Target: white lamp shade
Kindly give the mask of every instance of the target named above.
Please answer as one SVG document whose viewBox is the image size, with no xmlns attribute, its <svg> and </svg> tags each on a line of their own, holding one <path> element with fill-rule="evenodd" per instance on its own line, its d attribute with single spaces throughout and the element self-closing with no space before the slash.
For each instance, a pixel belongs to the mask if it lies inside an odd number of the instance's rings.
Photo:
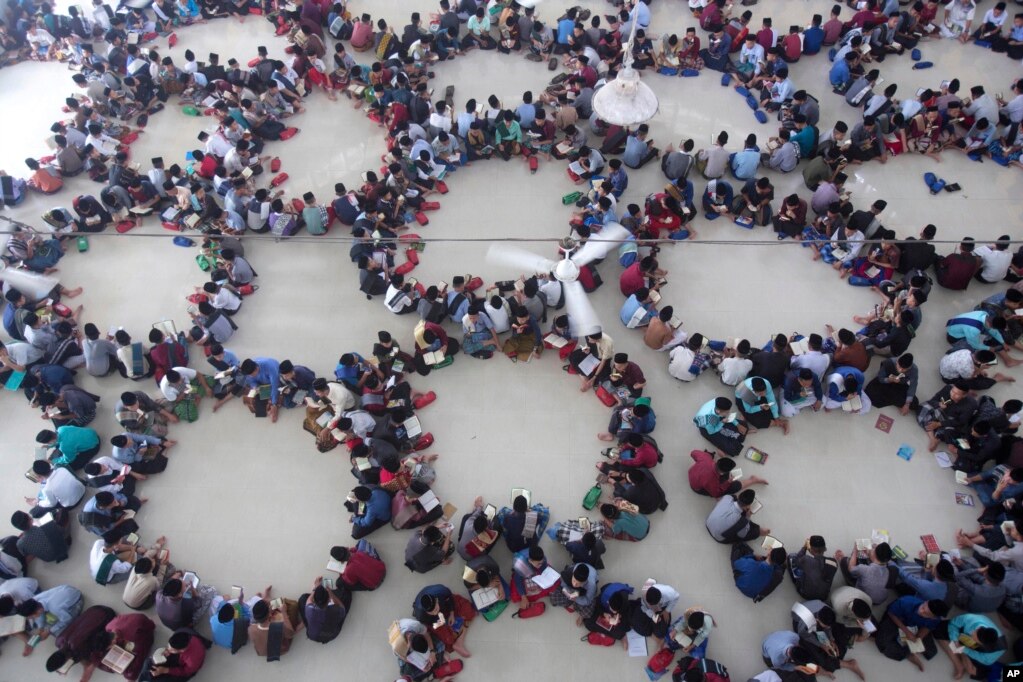
<svg viewBox="0 0 1023 682">
<path fill-rule="evenodd" d="M 643 83 L 636 71 L 631 68 L 624 68 L 615 79 L 609 82 L 593 95 L 592 106 L 600 118 L 610 124 L 622 126 L 634 126 L 650 120 L 658 112 L 659 104 L 656 96 L 650 87 Z"/>
</svg>

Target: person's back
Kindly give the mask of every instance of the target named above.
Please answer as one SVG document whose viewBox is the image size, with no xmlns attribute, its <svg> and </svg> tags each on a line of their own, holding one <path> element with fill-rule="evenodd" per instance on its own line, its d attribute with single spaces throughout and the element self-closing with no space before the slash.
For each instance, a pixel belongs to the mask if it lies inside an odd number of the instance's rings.
<svg viewBox="0 0 1023 682">
<path fill-rule="evenodd" d="M 935 266 L 938 284 L 945 288 L 956 290 L 966 290 L 974 276 L 980 267 L 980 260 L 971 253 L 958 252 L 940 259 Z"/>
</svg>

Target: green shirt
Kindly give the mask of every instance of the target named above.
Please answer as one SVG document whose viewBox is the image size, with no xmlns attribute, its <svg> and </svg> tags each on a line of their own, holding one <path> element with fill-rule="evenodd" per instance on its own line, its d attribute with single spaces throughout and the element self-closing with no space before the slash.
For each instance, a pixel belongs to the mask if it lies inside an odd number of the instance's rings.
<svg viewBox="0 0 1023 682">
<path fill-rule="evenodd" d="M 69 466 L 78 454 L 99 446 L 99 438 L 97 432 L 90 428 L 65 425 L 57 428 L 57 447 L 62 454 L 51 462 L 54 467 Z"/>
</svg>

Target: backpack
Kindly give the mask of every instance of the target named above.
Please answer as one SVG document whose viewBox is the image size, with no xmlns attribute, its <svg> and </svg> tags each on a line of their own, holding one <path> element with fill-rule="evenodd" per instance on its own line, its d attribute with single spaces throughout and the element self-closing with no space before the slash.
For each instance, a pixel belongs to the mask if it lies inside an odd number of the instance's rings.
<svg viewBox="0 0 1023 682">
<path fill-rule="evenodd" d="M 656 440 L 650 435 L 645 434 L 642 436 L 645 443 L 649 444 L 656 450 L 657 454 L 657 459 L 658 463 L 662 463 L 664 458 L 664 453 L 659 447 Z"/>
</svg>

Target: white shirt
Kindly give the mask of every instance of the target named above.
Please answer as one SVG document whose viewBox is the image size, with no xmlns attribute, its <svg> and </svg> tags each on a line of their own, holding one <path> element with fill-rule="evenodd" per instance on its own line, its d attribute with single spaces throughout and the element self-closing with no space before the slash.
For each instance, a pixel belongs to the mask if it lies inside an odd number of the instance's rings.
<svg viewBox="0 0 1023 682">
<path fill-rule="evenodd" d="M 26 577 L 20 577 L 7 580 L 0 584 L 0 596 L 11 596 L 16 607 L 26 601 L 33 598 L 39 588 L 37 579 Z"/>
<path fill-rule="evenodd" d="M 493 307 L 489 300 L 484 303 L 484 311 L 490 319 L 493 325 L 495 333 L 503 333 L 510 330 L 510 316 L 507 308 L 504 304 L 499 308 Z"/>
<path fill-rule="evenodd" d="M 754 43 L 752 47 L 748 47 L 745 43 L 742 47 L 740 51 L 739 63 L 744 64 L 754 64 L 754 74 L 758 76 L 761 72 L 761 62 L 765 62 L 765 55 L 763 47 L 758 43 Z"/>
<path fill-rule="evenodd" d="M 185 391 L 185 387 L 197 377 L 197 371 L 186 367 L 174 367 L 173 369 L 179 374 L 184 381 L 184 385 L 173 385 L 165 375 L 161 380 L 160 385 L 160 389 L 167 400 L 172 402 L 177 401 L 180 395 Z"/>
<path fill-rule="evenodd" d="M 669 352 L 669 374 L 675 378 L 684 381 L 692 381 L 698 377 L 693 374 L 689 371 L 696 354 L 686 346 L 677 346 Z"/>
<path fill-rule="evenodd" d="M 211 304 L 214 308 L 223 309 L 230 311 L 237 311 L 241 304 L 241 299 L 231 291 L 225 288 L 221 288 L 213 298 Z"/>
<path fill-rule="evenodd" d="M 89 557 L 91 575 L 95 579 L 97 578 L 103 562 L 107 555 L 103 550 L 105 542 L 101 537 L 93 545 Z M 117 559 L 116 558 L 109 570 L 107 578 L 107 583 L 113 582 L 114 575 L 127 573 L 132 570 L 133 566 L 131 563 Z"/>
<path fill-rule="evenodd" d="M 222 159 L 234 148 L 220 132 L 209 134 L 204 151 L 207 153 L 211 153 L 215 156 Z"/>
<path fill-rule="evenodd" d="M 433 111 L 429 118 L 429 125 L 432 127 L 445 132 L 451 132 L 452 120 L 449 115 L 443 115 Z"/>
<path fill-rule="evenodd" d="M 39 505 L 45 508 L 52 508 L 58 506 L 69 508 L 74 506 L 81 500 L 85 493 L 85 486 L 66 468 L 60 467 L 53 470 L 42 485 L 38 494 Z"/>
<path fill-rule="evenodd" d="M 752 360 L 747 358 L 733 357 L 723 359 L 718 368 L 722 383 L 731 386 L 736 386 L 741 382 L 745 380 L 753 366 Z"/>
<path fill-rule="evenodd" d="M 94 22 L 102 27 L 105 31 L 109 31 L 111 28 L 110 20 L 105 7 L 101 4 L 93 7 L 92 12 Z"/>
<path fill-rule="evenodd" d="M 99 152 L 105 156 L 112 156 L 116 154 L 117 150 L 117 142 L 109 136 L 103 133 L 95 136 L 90 133 L 86 138 L 86 144 L 90 144 Z"/>
<path fill-rule="evenodd" d="M 976 249 L 974 253 L 982 259 L 982 263 L 981 276 L 989 282 L 999 282 L 1005 278 L 1012 260 L 1012 254 L 1008 249 L 1004 250 L 993 249 L 989 246 L 985 245 Z"/>
<path fill-rule="evenodd" d="M 830 356 L 824 354 L 819 351 L 811 350 L 801 356 L 795 356 L 791 359 L 790 366 L 793 369 L 799 369 L 806 368 L 811 370 L 821 380 L 830 364 Z"/>
</svg>

